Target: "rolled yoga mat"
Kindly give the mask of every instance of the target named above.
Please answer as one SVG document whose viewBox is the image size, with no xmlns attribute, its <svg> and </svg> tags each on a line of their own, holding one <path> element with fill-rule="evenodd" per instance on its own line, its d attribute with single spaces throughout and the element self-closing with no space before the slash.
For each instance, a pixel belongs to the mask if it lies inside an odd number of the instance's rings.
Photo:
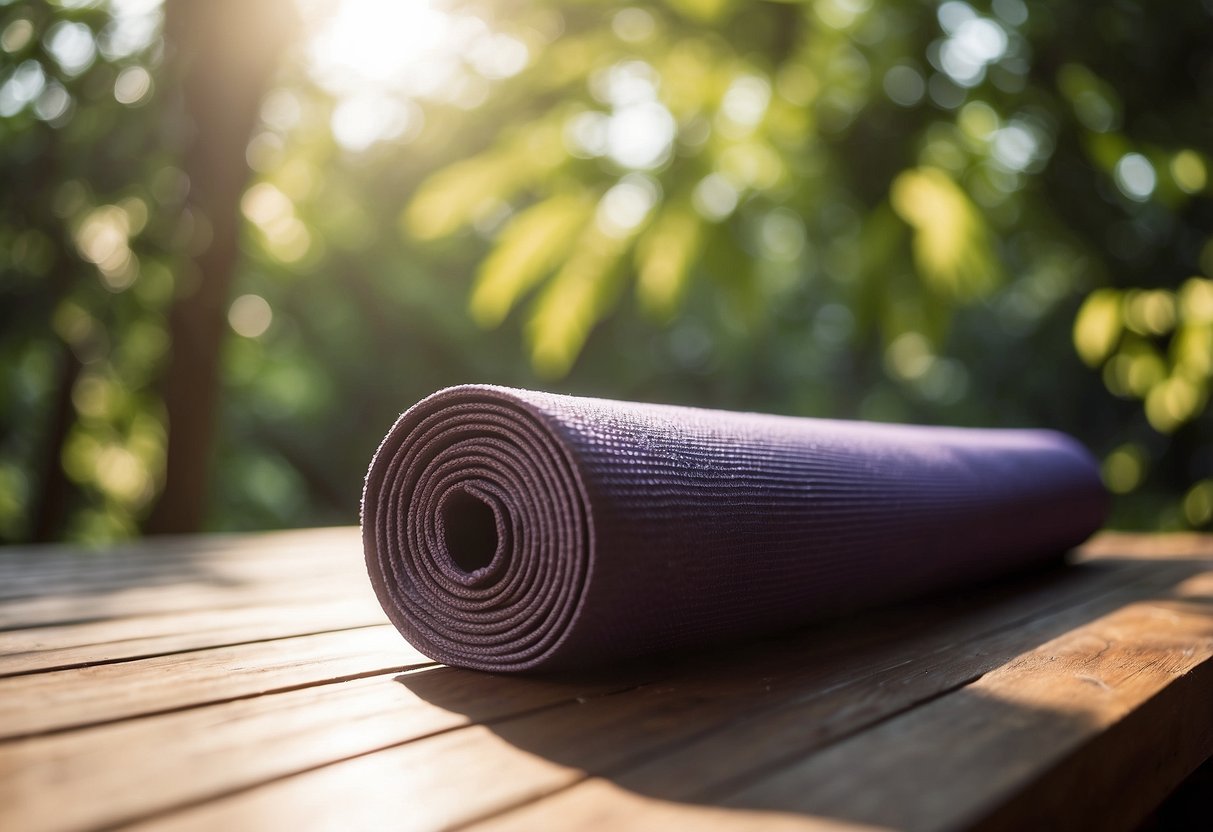
<svg viewBox="0 0 1213 832">
<path fill-rule="evenodd" d="M 1075 440 L 1052 431 L 937 428 L 811 419 L 600 400 L 486 386 L 462 386 L 438 391 L 401 415 L 371 462 L 363 494 L 362 531 L 369 575 L 385 612 L 413 645 L 439 662 L 480 670 L 519 671 L 586 666 L 668 649 L 732 641 L 836 613 L 997 575 L 1058 556 L 1100 528 L 1108 502 L 1095 461 Z"/>
</svg>

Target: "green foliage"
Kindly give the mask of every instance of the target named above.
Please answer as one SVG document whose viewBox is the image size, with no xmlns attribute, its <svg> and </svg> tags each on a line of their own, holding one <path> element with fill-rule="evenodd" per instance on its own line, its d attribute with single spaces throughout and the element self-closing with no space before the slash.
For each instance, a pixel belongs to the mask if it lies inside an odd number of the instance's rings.
<svg viewBox="0 0 1213 832">
<path fill-rule="evenodd" d="M 503 320 L 522 295 L 568 258 L 577 240 L 578 234 L 590 218 L 591 203 L 578 195 L 557 194 L 531 206 L 515 215 L 500 232 L 496 246 L 481 267 L 470 301 L 471 312 L 478 322 L 486 326 L 495 326 Z"/>
<path fill-rule="evenodd" d="M 210 525 L 223 529 L 354 521 L 360 477 L 378 439 L 401 407 L 447 383 L 487 381 L 602 395 L 825 416 L 990 425 L 1049 425 L 1078 435 L 1102 457 L 1121 526 L 1208 527 L 1213 521 L 1213 253 L 1211 5 L 1128 2 L 1095 7 L 1026 2 L 638 0 L 452 0 L 441 7 L 455 46 L 391 77 L 344 79 L 301 42 L 265 102 L 245 159 L 255 173 L 241 206 L 245 228 L 224 364 L 226 394 Z M 166 308 L 196 281 L 183 256 L 207 247 L 209 220 L 184 210 L 179 140 L 186 130 L 162 62 L 157 8 L 133 30 L 119 4 L 21 2 L 0 3 L 0 425 L 0 539 L 29 538 L 56 466 L 68 484 L 60 534 L 98 540 L 135 533 L 161 482 L 166 427 L 157 391 L 167 349 Z M 366 26 L 366 49 L 409 33 L 395 18 Z M 328 24 L 327 6 L 300 0 L 317 41 Z M 414 14 L 418 3 L 384 3 L 382 15 Z M 50 447 L 58 413 L 66 422 L 62 447 Z"/>
<path fill-rule="evenodd" d="M 941 169 L 928 167 L 904 171 L 891 183 L 890 200 L 898 215 L 914 229 L 913 250 L 915 264 L 926 288 L 943 296 L 963 300 L 970 300 L 988 295 L 1002 280 L 994 252 L 990 232 L 983 217 L 964 191 Z"/>
<path fill-rule="evenodd" d="M 1199 489 L 1162 514 L 1162 524 L 1206 523 L 1201 484 L 1213 465 L 1205 421 L 1213 347 L 1199 311 L 1207 279 L 1186 277 L 1210 266 L 1209 176 L 1210 137 L 1198 120 L 1209 93 L 1189 94 L 1209 65 L 1211 44 L 1192 33 L 1209 23 L 1210 9 L 1160 10 L 1130 3 L 1089 15 L 1011 0 L 983 8 L 963 3 L 618 3 L 603 0 L 565 5 L 560 33 L 523 73 L 501 85 L 538 105 L 506 138 L 440 170 L 422 185 L 408 216 L 463 176 L 461 222 L 445 213 L 447 236 L 493 206 L 519 212 L 491 241 L 472 309 L 482 326 L 499 327 L 528 290 L 537 289 L 524 330 L 535 369 L 553 378 L 570 371 L 599 323 L 621 317 L 619 283 L 634 280 L 639 311 L 666 328 L 697 317 L 725 350 L 734 334 L 743 351 L 772 336 L 790 304 L 854 319 L 839 355 L 813 349 L 817 372 L 851 371 L 844 389 L 818 390 L 807 409 L 878 417 L 994 422 L 1049 419 L 1098 445 L 1144 449 L 1130 489 L 1175 476 Z M 1143 402 L 1139 417 L 1103 399 L 1059 349 L 1059 334 L 1085 294 L 1074 327 L 1074 344 L 1084 363 L 1099 368 L 1112 395 Z M 552 200 L 581 200 L 565 220 L 582 224 L 581 204 L 597 201 L 590 226 L 577 237 L 556 227 Z M 519 145 L 542 148 L 546 172 L 536 179 L 512 159 Z M 715 294 L 725 308 L 705 320 L 685 299 L 698 292 Z M 518 27 L 551 10 L 536 4 L 514 10 Z M 563 144 L 553 152 L 554 122 L 562 122 Z M 777 407 L 798 399 L 791 389 L 773 398 Z M 1071 406 L 1032 399 L 1072 396 Z M 658 138 L 647 148 L 633 134 Z M 746 372 L 778 377 L 765 367 Z"/>
<path fill-rule="evenodd" d="M 1116 395 L 1143 400 L 1147 419 L 1157 432 L 1170 434 L 1205 411 L 1213 375 L 1213 281 L 1192 276 L 1175 291 L 1163 289 L 1099 289 L 1089 295 L 1078 312 L 1074 327 L 1075 346 L 1086 364 L 1102 369 L 1106 387 Z"/>
<path fill-rule="evenodd" d="M 117 20 L 105 10 L 88 5 L 9 2 L 0 7 L 0 360 L 0 491 L 0 539 L 21 539 L 34 533 L 38 522 L 54 521 L 57 535 L 99 539 L 136 534 L 140 516 L 156 492 L 164 451 L 164 427 L 154 386 L 168 348 L 163 314 L 175 288 L 169 252 L 189 245 L 200 228 L 178 212 L 184 185 L 175 166 L 172 139 L 161 134 L 156 78 L 158 16 L 137 14 Z M 47 490 L 54 479 L 62 483 L 59 497 Z M 61 427 L 62 444 L 51 441 Z"/>
</svg>

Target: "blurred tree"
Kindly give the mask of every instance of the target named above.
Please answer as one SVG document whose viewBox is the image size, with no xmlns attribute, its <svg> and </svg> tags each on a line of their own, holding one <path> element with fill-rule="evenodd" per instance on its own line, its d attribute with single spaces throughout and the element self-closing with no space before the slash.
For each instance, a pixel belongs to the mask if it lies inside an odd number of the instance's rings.
<svg viewBox="0 0 1213 832">
<path fill-rule="evenodd" d="M 296 37 L 296 18 L 290 0 L 264 0 L 251 4 L 238 0 L 212 0 L 208 2 L 177 2 L 168 4 L 165 39 L 173 59 L 168 73 L 179 74 L 187 134 L 183 169 L 191 184 L 187 207 L 196 222 L 205 225 L 208 242 L 179 272 L 184 283 L 178 288 L 169 319 L 170 358 L 164 383 L 164 399 L 168 424 L 168 441 L 163 490 L 144 528 L 153 533 L 198 531 L 206 511 L 220 384 L 219 368 L 232 280 L 239 259 L 240 200 L 250 173 L 243 155 L 285 46 Z"/>
<path fill-rule="evenodd" d="M 1060 8 L 1046 2 L 669 0 L 297 0 L 304 24 L 271 82 L 275 31 L 258 42 L 223 119 L 244 122 L 204 161 L 190 154 L 182 102 L 194 95 L 173 62 L 174 25 L 162 42 L 156 0 L 25 2 L 0 5 L 0 242 L 0 368 L 0 538 L 26 539 L 36 532 L 97 540 L 134 533 L 167 480 L 186 482 L 175 517 L 196 521 L 210 456 L 208 528 L 250 528 L 353 520 L 362 472 L 376 442 L 399 409 L 442 384 L 478 380 L 614 396 L 816 415 L 994 425 L 1050 425 L 1078 435 L 1102 456 L 1121 526 L 1208 527 L 1213 521 L 1213 434 L 1208 403 L 1213 367 L 1213 203 L 1209 169 L 1213 153 L 1213 3 Z M 175 14 L 201 16 L 180 38 L 241 38 L 241 13 L 199 3 Z M 209 356 L 220 360 L 219 441 L 207 452 L 207 397 L 192 392 Z M 198 273 L 222 274 L 225 232 L 240 248 L 231 287 Z M 211 346 L 191 351 L 180 312 L 205 322 Z M 165 363 L 171 340 L 175 361 L 202 360 L 197 378 Z M 230 86 L 227 65 L 193 77 Z M 242 224 L 221 229 L 237 198 Z"/>
<path fill-rule="evenodd" d="M 0 434 L 0 537 L 10 539 L 133 534 L 138 513 L 151 497 L 163 439 L 150 387 L 166 340 L 157 316 L 172 288 L 161 254 L 174 243 L 178 179 L 171 165 L 171 139 L 147 106 L 156 92 L 151 72 L 159 62 L 158 16 L 137 9 L 115 14 L 80 3 L 63 6 L 40 3 L 8 3 L 0 12 L 0 176 L 0 317 L 0 365 L 4 368 Z"/>
</svg>

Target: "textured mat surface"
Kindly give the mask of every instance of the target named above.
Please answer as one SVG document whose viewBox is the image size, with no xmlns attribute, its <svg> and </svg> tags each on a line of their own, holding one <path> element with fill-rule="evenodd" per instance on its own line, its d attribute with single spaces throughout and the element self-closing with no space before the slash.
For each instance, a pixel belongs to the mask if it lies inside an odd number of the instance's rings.
<svg viewBox="0 0 1213 832">
<path fill-rule="evenodd" d="M 403 414 L 383 441 L 368 471 L 363 502 L 363 539 L 370 579 L 389 617 L 418 649 L 441 662 L 470 668 L 506 671 L 584 666 L 672 648 L 732 641 L 835 613 L 988 577 L 1056 556 L 1092 534 L 1104 520 L 1108 501 L 1095 461 L 1074 439 L 1049 431 L 933 428 L 795 418 L 610 401 L 484 386 L 465 386 L 438 391 Z"/>
</svg>

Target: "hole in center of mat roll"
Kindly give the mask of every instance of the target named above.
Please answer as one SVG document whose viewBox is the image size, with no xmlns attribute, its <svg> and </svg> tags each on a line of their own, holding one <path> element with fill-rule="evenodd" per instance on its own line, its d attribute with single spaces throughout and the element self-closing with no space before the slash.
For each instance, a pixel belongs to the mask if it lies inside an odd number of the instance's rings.
<svg viewBox="0 0 1213 832">
<path fill-rule="evenodd" d="M 447 550 L 452 563 L 459 569 L 469 574 L 489 566 L 497 550 L 498 540 L 495 514 L 488 504 L 472 495 L 464 493 L 453 495 L 442 508 L 442 519 Z"/>
</svg>

